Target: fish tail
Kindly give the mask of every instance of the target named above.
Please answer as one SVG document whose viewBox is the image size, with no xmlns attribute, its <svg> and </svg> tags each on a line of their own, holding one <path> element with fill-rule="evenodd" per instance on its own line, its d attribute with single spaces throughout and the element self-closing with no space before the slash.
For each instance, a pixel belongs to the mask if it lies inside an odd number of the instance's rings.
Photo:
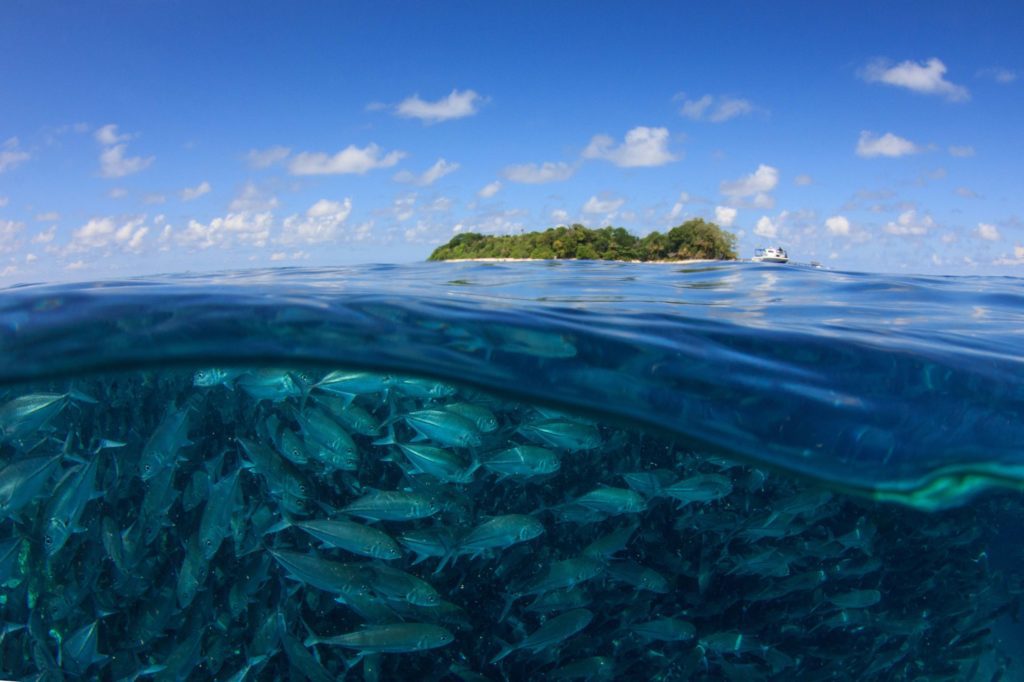
<svg viewBox="0 0 1024 682">
<path fill-rule="evenodd" d="M 489 661 L 490 664 L 495 664 L 506 657 L 516 649 L 515 646 L 498 639 L 497 642 L 501 645 L 502 649 L 496 656 Z"/>
<path fill-rule="evenodd" d="M 502 611 L 498 620 L 498 622 L 503 622 L 507 616 L 512 606 L 517 599 L 520 595 L 513 593 L 507 594 L 505 603 Z"/>
</svg>

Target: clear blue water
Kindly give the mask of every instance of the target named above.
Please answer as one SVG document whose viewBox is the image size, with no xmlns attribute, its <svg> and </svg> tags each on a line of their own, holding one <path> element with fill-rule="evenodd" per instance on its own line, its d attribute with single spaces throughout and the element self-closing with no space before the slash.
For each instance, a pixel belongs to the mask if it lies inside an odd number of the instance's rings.
<svg viewBox="0 0 1024 682">
<path fill-rule="evenodd" d="M 394 371 L 464 382 L 522 399 L 575 409 L 667 431 L 748 462 L 778 467 L 846 489 L 927 508 L 953 505 L 987 485 L 1019 487 L 1024 480 L 1024 344 L 1024 283 L 1015 278 L 894 276 L 745 263 L 669 265 L 553 261 L 540 263 L 454 263 L 326 269 L 286 269 L 8 289 L 0 302 L 0 381 L 12 382 L 85 371 L 227 363 L 303 363 Z"/>
<path fill-rule="evenodd" d="M 525 262 L 450 263 L 185 275 L 71 285 L 25 285 L 0 292 L 0 666 L 0 677 L 135 679 L 504 679 L 1015 679 L 1020 576 L 1020 491 L 1024 484 L 1024 384 L 1020 338 L 1024 323 L 1024 282 L 1012 278 L 908 277 L 746 263 L 656 264 Z M 375 491 L 418 496 L 426 510 L 357 511 Z M 347 541 L 328 541 L 309 528 L 325 520 L 344 524 Z M 493 535 L 494 518 L 516 525 L 513 535 Z M 507 451 L 539 457 L 529 473 Z"/>
</svg>

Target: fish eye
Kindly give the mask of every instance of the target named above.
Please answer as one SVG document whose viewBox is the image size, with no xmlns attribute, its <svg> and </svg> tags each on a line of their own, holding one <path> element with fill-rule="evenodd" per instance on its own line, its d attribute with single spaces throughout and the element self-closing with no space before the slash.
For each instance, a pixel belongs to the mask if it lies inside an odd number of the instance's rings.
<svg viewBox="0 0 1024 682">
<path fill-rule="evenodd" d="M 206 539 L 205 541 L 205 545 L 208 547 L 212 545 L 212 540 L 210 539 Z"/>
<path fill-rule="evenodd" d="M 47 546 L 51 546 L 52 545 L 54 541 L 52 536 L 48 534 L 44 538 L 44 542 Z"/>
</svg>

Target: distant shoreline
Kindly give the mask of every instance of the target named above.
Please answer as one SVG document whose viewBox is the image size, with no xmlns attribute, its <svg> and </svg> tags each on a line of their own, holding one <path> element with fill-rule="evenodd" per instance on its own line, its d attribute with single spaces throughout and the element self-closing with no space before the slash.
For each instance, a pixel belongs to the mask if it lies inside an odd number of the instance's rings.
<svg viewBox="0 0 1024 682">
<path fill-rule="evenodd" d="M 617 260 L 595 259 L 561 258 L 548 259 L 520 258 L 480 257 L 482 258 L 468 258 L 446 259 L 435 261 L 433 262 L 542 262 L 547 260 L 568 261 L 573 261 L 590 260 L 594 262 L 635 263 L 685 264 L 694 263 L 717 262 L 734 262 L 733 260 L 725 259 L 697 259 L 675 260 Z"/>
</svg>

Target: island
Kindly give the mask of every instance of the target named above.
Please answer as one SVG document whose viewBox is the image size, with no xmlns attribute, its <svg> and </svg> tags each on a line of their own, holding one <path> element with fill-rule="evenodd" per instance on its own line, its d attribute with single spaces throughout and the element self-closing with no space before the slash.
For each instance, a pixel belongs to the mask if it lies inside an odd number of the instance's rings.
<svg viewBox="0 0 1024 682">
<path fill-rule="evenodd" d="M 541 232 L 532 232 L 514 235 L 487 235 L 470 232 L 458 234 L 446 244 L 435 249 L 428 261 L 486 259 L 564 259 L 641 261 L 736 260 L 736 236 L 713 223 L 699 219 L 692 219 L 671 229 L 665 234 L 655 231 L 641 238 L 633 235 L 622 227 L 593 229 L 578 224 L 551 228 Z"/>
</svg>

